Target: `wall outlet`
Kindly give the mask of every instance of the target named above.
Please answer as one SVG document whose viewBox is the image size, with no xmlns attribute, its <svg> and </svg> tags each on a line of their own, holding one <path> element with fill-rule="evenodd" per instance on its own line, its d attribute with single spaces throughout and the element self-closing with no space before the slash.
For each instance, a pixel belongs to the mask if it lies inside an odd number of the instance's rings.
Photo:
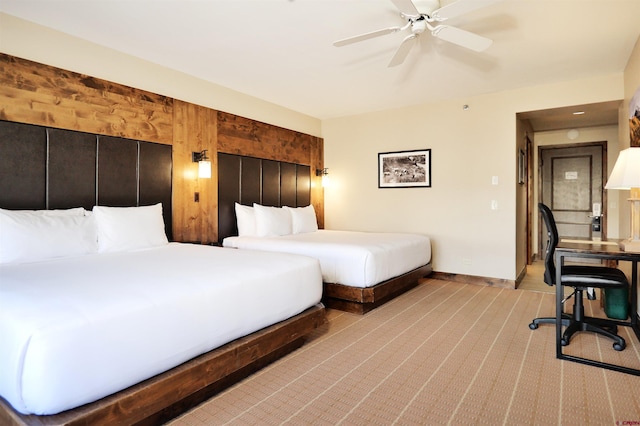
<svg viewBox="0 0 640 426">
<path fill-rule="evenodd" d="M 491 200 L 491 209 L 493 210 L 497 210 L 498 208 L 498 201 L 496 200 Z"/>
</svg>

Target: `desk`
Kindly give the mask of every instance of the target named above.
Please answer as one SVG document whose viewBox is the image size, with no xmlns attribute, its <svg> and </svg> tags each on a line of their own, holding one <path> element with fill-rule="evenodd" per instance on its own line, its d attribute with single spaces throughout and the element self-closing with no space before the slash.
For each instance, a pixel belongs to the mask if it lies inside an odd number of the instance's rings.
<svg viewBox="0 0 640 426">
<path fill-rule="evenodd" d="M 635 333 L 636 337 L 640 340 L 640 330 L 637 311 L 638 279 L 638 264 L 640 260 L 640 253 L 622 252 L 617 245 L 607 244 L 604 240 L 602 244 L 594 243 L 583 243 L 560 241 L 555 252 L 556 274 L 556 284 L 561 282 L 561 271 L 566 257 L 575 258 L 586 258 L 608 260 L 627 261 L 632 263 L 632 275 L 630 284 L 631 304 L 631 309 L 629 313 L 630 321 L 611 320 L 611 322 L 621 326 L 631 327 Z M 563 359 L 640 376 L 640 370 L 569 355 L 563 353 L 561 344 L 562 330 L 561 316 L 563 312 L 562 298 L 564 294 L 562 285 L 556 285 L 556 353 L 558 359 Z"/>
</svg>

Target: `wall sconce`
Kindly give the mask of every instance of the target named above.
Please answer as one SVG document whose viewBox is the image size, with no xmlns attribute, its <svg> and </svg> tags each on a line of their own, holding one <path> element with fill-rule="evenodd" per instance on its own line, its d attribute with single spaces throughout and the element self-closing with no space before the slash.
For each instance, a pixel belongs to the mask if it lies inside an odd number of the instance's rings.
<svg viewBox="0 0 640 426">
<path fill-rule="evenodd" d="M 198 162 L 198 178 L 211 178 L 211 163 L 207 154 L 207 150 L 204 150 L 200 152 L 192 152 L 192 162 Z"/>
<path fill-rule="evenodd" d="M 606 185 L 606 189 L 623 189 L 631 190 L 629 201 L 631 205 L 631 238 L 621 242 L 619 244 L 622 249 L 629 252 L 640 252 L 640 147 L 631 147 L 621 151 Z"/>
<path fill-rule="evenodd" d="M 330 182 L 329 179 L 328 168 L 324 168 L 322 169 L 316 169 L 316 176 L 321 177 L 322 177 L 322 186 L 324 187 L 328 187 Z"/>
</svg>

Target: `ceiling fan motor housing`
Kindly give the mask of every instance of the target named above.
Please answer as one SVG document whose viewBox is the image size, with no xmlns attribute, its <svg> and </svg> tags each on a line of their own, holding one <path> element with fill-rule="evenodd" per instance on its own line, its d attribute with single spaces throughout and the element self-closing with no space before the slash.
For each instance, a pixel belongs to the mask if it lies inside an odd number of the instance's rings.
<svg viewBox="0 0 640 426">
<path fill-rule="evenodd" d="M 427 26 L 427 21 L 425 17 L 421 15 L 418 19 L 412 20 L 411 21 L 411 30 L 413 34 L 420 34 L 426 30 Z"/>
</svg>

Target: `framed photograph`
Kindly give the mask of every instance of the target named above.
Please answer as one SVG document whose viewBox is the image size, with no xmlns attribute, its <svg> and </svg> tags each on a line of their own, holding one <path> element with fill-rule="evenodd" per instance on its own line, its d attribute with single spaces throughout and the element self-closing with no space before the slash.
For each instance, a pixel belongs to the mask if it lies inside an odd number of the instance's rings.
<svg viewBox="0 0 640 426">
<path fill-rule="evenodd" d="M 379 170 L 379 188 L 396 188 L 419 187 L 431 187 L 431 149 L 408 151 L 378 153 Z"/>
<path fill-rule="evenodd" d="M 525 183 L 526 175 L 526 165 L 526 157 L 525 152 L 521 149 L 519 150 L 518 161 L 518 184 L 522 185 Z"/>
</svg>

